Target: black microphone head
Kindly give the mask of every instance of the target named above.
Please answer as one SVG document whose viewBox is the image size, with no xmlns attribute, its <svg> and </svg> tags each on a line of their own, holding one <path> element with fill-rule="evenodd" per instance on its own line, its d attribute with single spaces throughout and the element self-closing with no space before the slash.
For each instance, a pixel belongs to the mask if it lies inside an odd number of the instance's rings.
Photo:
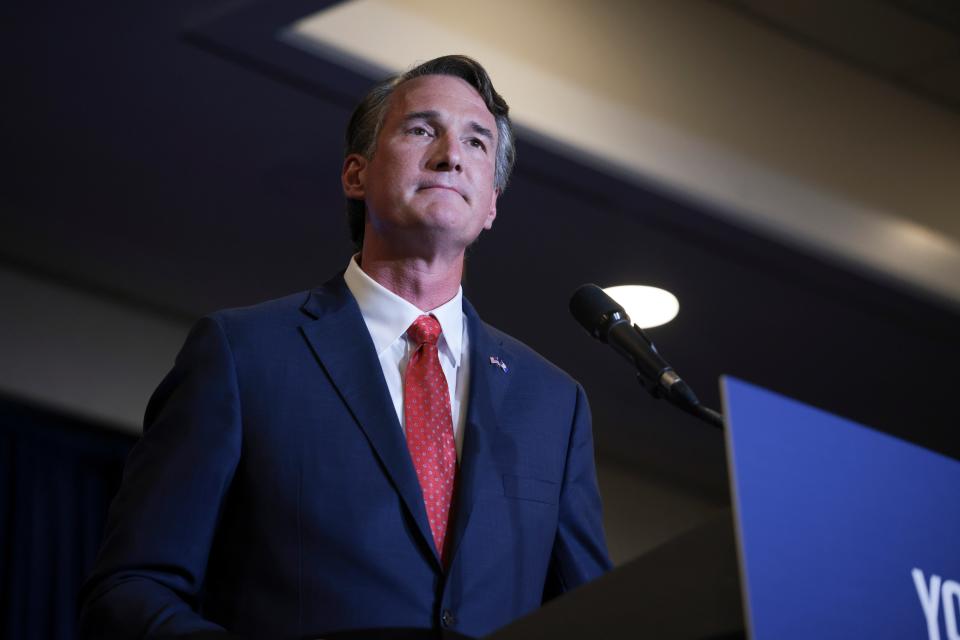
<svg viewBox="0 0 960 640">
<path fill-rule="evenodd" d="M 607 333 L 612 324 L 625 321 L 630 322 L 628 315 L 620 305 L 595 284 L 584 284 L 577 289 L 572 296 L 569 304 L 570 310 L 575 319 L 593 336 L 603 342 L 607 342 Z"/>
</svg>

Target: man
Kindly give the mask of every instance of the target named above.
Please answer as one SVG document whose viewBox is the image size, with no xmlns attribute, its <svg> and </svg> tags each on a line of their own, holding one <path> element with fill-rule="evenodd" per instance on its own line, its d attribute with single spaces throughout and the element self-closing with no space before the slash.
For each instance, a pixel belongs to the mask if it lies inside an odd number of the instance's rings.
<svg viewBox="0 0 960 640">
<path fill-rule="evenodd" d="M 260 637 L 298 637 L 361 628 L 445 628 L 471 636 L 483 635 L 538 607 L 543 600 L 598 576 L 610 567 L 602 531 L 588 405 L 580 386 L 522 344 L 483 323 L 460 291 L 465 249 L 493 223 L 514 155 L 508 108 L 476 61 L 451 55 L 424 64 L 373 89 L 351 118 L 342 176 L 354 237 L 361 248 L 344 273 L 316 290 L 251 307 L 215 313 L 199 322 L 147 408 L 144 437 L 130 455 L 121 488 L 112 506 L 97 567 L 84 588 L 82 626 L 92 638 L 165 637 L 223 630 Z"/>
</svg>

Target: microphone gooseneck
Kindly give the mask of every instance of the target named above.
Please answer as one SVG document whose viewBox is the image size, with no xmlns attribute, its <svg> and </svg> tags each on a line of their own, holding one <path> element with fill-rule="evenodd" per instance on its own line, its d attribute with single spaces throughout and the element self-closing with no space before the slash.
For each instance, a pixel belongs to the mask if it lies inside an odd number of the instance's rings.
<svg viewBox="0 0 960 640">
<path fill-rule="evenodd" d="M 593 284 L 584 284 L 576 290 L 570 300 L 570 310 L 575 319 L 595 338 L 609 345 L 634 365 L 640 384 L 655 397 L 663 397 L 673 404 L 717 427 L 723 427 L 722 416 L 717 412 L 702 405 L 691 389 L 659 354 L 654 344 L 640 327 L 633 324 L 625 310 L 599 287 Z"/>
</svg>

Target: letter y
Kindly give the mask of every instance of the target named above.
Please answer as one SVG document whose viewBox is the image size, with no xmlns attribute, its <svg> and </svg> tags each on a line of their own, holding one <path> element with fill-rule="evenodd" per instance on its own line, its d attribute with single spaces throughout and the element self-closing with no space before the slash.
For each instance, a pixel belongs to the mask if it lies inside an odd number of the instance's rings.
<svg viewBox="0 0 960 640">
<path fill-rule="evenodd" d="M 931 574 L 930 578 L 929 591 L 922 571 L 915 567 L 911 573 L 926 619 L 928 634 L 928 640 L 940 640 L 938 616 L 941 582 L 941 577 Z"/>
</svg>

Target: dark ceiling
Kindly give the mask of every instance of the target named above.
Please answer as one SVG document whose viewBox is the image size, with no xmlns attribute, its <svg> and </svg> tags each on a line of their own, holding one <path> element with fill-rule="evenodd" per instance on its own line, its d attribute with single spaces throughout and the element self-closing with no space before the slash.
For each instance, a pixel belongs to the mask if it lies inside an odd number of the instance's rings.
<svg viewBox="0 0 960 640">
<path fill-rule="evenodd" d="M 725 5 L 792 39 L 883 79 L 897 86 L 960 112 L 960 4 L 954 0 L 785 0 L 719 0 Z"/>
<path fill-rule="evenodd" d="M 352 104 L 371 80 L 282 44 L 273 37 L 281 27 L 327 3 L 118 2 L 50 3 L 15 1 L 4 4 L 1 43 L 5 83 L 2 129 L 4 176 L 0 193 L 0 266 L 18 268 L 179 319 L 191 319 L 216 308 L 241 305 L 316 285 L 344 266 L 350 253 L 339 185 L 342 131 Z M 952 395 L 960 347 L 956 312 L 933 301 L 723 223 L 709 211 L 623 181 L 520 138 L 518 167 L 493 231 L 481 239 L 469 258 L 465 290 L 485 319 L 530 344 L 584 383 L 593 405 L 600 456 L 629 464 L 661 482 L 723 502 L 727 489 L 721 433 L 644 395 L 626 364 L 576 326 L 566 310 L 569 294 L 581 283 L 647 283 L 671 289 L 682 302 L 678 320 L 651 332 L 661 351 L 709 405 L 718 406 L 717 376 L 729 373 L 960 458 Z"/>
</svg>

